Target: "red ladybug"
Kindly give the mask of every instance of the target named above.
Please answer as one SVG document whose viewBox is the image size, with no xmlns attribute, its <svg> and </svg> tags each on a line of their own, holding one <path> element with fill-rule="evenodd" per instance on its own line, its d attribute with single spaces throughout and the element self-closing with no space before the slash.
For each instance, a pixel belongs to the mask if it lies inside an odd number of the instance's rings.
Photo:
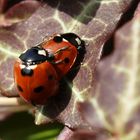
<svg viewBox="0 0 140 140">
<path fill-rule="evenodd" d="M 59 87 L 59 82 L 69 71 L 74 64 L 77 58 L 79 51 L 83 46 L 84 45 L 84 41 L 79 38 L 76 34 L 70 33 L 66 33 L 68 34 L 60 34 L 55 36 L 48 40 L 43 41 L 42 43 L 35 47 L 33 47 L 29 49 L 20 55 L 19 59 L 16 62 L 14 66 L 14 77 L 16 86 L 18 90 L 19 94 L 25 101 L 29 102 L 34 105 L 41 105 L 46 104 L 48 98 L 53 96 L 57 94 Z"/>
<path fill-rule="evenodd" d="M 26 53 L 21 54 L 19 58 L 21 58 L 15 63 L 14 68 L 14 77 L 17 88 L 20 96 L 26 101 L 31 103 L 32 104 L 44 104 L 46 103 L 48 98 L 51 96 L 55 95 L 58 89 L 58 75 L 55 70 L 51 63 L 50 63 L 47 61 L 46 60 L 47 55 L 45 50 L 41 48 L 37 47 L 33 47 L 25 52 Z"/>
<path fill-rule="evenodd" d="M 52 39 L 47 40 L 42 43 L 41 44 L 42 47 L 51 54 L 53 54 L 52 60 L 51 62 L 54 66 L 58 74 L 60 79 L 68 73 L 68 72 L 74 64 L 76 60 L 78 55 L 79 55 L 78 52 L 83 48 L 84 42 L 84 41 L 79 38 L 76 34 L 72 33 L 68 33 L 64 34 L 58 34 L 51 38 Z"/>
</svg>

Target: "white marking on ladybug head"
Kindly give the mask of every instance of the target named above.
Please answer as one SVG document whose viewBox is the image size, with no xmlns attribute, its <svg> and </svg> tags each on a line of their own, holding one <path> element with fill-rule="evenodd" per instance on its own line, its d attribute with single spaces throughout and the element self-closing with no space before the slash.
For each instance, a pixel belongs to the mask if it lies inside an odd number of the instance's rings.
<svg viewBox="0 0 140 140">
<path fill-rule="evenodd" d="M 26 67 L 28 69 L 32 69 L 32 70 L 36 68 L 38 66 L 36 65 L 27 65 L 27 66 L 23 64 L 20 64 L 20 68 L 23 69 Z"/>
<path fill-rule="evenodd" d="M 25 65 L 21 64 L 20 63 L 20 67 L 21 69 L 25 68 Z"/>
<path fill-rule="evenodd" d="M 23 51 L 22 54 L 23 54 L 29 49 L 27 49 Z"/>
<path fill-rule="evenodd" d="M 33 60 L 29 59 L 28 58 L 28 62 L 31 62 Z"/>
<path fill-rule="evenodd" d="M 44 50 L 39 50 L 38 53 L 39 55 L 43 55 L 46 56 L 46 51 Z"/>
<path fill-rule="evenodd" d="M 63 39 L 63 40 L 63 41 L 67 42 L 69 41 L 64 38 Z"/>
<path fill-rule="evenodd" d="M 60 34 L 56 34 L 55 36 L 60 36 L 58 37 L 62 36 Z"/>
<path fill-rule="evenodd" d="M 78 45 L 82 44 L 81 43 L 81 41 L 78 37 L 76 38 L 75 39 Z"/>
<path fill-rule="evenodd" d="M 32 70 L 36 68 L 38 66 L 36 65 L 31 65 L 27 66 L 27 69 L 32 69 Z"/>
<path fill-rule="evenodd" d="M 30 65 L 32 61 L 30 58 L 27 62 L 27 65 Z"/>
</svg>

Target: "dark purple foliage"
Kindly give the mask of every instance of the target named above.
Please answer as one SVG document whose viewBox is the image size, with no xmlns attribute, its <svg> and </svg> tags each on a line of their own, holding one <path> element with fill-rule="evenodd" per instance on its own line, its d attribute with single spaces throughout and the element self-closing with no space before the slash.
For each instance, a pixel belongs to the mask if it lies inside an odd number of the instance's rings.
<svg viewBox="0 0 140 140">
<path fill-rule="evenodd" d="M 86 53 L 85 53 L 79 70 L 74 74 L 70 72 L 67 76 L 68 78 L 73 76 L 73 80 L 66 80 L 62 81 L 62 87 L 60 87 L 59 94 L 48 101 L 47 105 L 38 107 L 35 114 L 35 121 L 37 125 L 56 120 L 64 124 L 66 127 L 62 134 L 57 138 L 61 140 L 67 140 L 70 138 L 74 131 L 80 129 L 78 133 L 74 134 L 73 139 L 80 139 L 79 134 L 86 140 L 86 135 L 90 139 L 91 137 L 96 139 L 104 140 L 108 138 L 108 133 L 112 135 L 116 135 L 116 130 L 112 130 L 113 126 L 117 129 L 114 122 L 114 112 L 118 112 L 118 108 L 116 108 L 116 104 L 122 104 L 118 100 L 122 94 L 123 90 L 125 90 L 126 82 L 128 77 L 125 77 L 123 73 L 118 73 L 116 70 L 124 70 L 118 67 L 125 55 L 126 50 L 130 50 L 131 55 L 130 43 L 126 42 L 122 38 L 121 34 L 125 37 L 129 36 L 130 32 L 130 28 L 135 20 L 139 19 L 138 12 L 133 21 L 129 23 L 116 32 L 116 45 L 115 52 L 110 54 L 110 57 L 106 57 L 99 63 L 103 50 L 103 46 L 111 36 L 115 30 L 122 16 L 132 4 L 133 0 L 78 0 L 80 1 L 72 0 L 47 0 L 43 2 L 35 1 L 22 1 L 12 6 L 8 9 L 6 9 L 7 2 L 3 0 L 1 2 L 0 13 L 5 16 L 0 23 L 0 78 L 0 93 L 10 95 L 18 95 L 14 85 L 13 74 L 13 64 L 22 51 L 35 45 L 42 41 L 45 36 L 50 36 L 56 33 L 62 33 L 73 32 L 79 35 L 86 43 Z M 128 57 L 129 55 L 125 58 L 129 60 L 122 66 L 129 69 L 132 56 Z M 103 132 L 103 136 L 99 134 Z M 17 23 L 15 25 L 15 18 Z M 98 65 L 98 72 L 96 70 Z M 116 66 L 116 69 L 112 66 Z M 110 122 L 112 126 L 110 127 Z"/>
</svg>

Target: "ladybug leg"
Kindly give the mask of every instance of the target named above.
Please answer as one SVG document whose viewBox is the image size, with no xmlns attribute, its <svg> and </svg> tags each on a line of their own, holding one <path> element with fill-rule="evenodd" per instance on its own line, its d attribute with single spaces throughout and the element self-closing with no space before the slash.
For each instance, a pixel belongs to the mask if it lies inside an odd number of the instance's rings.
<svg viewBox="0 0 140 140">
<path fill-rule="evenodd" d="M 54 55 L 62 52 L 63 51 L 68 49 L 69 47 L 70 46 L 65 46 L 65 47 L 58 49 L 54 54 Z"/>
<path fill-rule="evenodd" d="M 59 60 L 55 62 L 50 62 L 53 64 L 59 64 L 64 62 L 64 60 Z"/>
<path fill-rule="evenodd" d="M 1 92 L 0 94 L 5 97 L 11 98 L 14 97 L 19 97 L 19 95 L 17 94 L 9 94 Z"/>
<path fill-rule="evenodd" d="M 69 46 L 65 46 L 65 47 L 59 49 L 53 54 L 55 55 L 60 53 L 65 50 L 69 49 Z M 59 60 L 55 62 L 50 62 L 53 64 L 57 64 L 64 63 L 66 61 L 64 60 Z"/>
<path fill-rule="evenodd" d="M 79 46 L 77 48 L 79 52 L 82 48 L 82 46 Z"/>
</svg>

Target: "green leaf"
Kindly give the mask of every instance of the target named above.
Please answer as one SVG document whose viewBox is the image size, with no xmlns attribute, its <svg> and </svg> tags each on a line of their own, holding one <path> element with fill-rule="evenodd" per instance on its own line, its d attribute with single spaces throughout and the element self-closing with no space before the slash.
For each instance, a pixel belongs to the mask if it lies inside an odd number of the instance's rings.
<svg viewBox="0 0 140 140">
<path fill-rule="evenodd" d="M 34 119 L 33 117 L 26 113 L 18 113 L 12 116 L 8 119 L 3 122 L 0 123 L 0 137 L 5 140 L 12 140 L 10 139 L 19 140 L 45 140 L 43 139 L 51 140 L 55 140 L 57 135 L 58 135 L 61 129 L 62 129 L 62 125 L 54 123 L 53 124 L 49 124 L 46 126 L 38 126 L 34 125 L 33 121 Z"/>
</svg>

